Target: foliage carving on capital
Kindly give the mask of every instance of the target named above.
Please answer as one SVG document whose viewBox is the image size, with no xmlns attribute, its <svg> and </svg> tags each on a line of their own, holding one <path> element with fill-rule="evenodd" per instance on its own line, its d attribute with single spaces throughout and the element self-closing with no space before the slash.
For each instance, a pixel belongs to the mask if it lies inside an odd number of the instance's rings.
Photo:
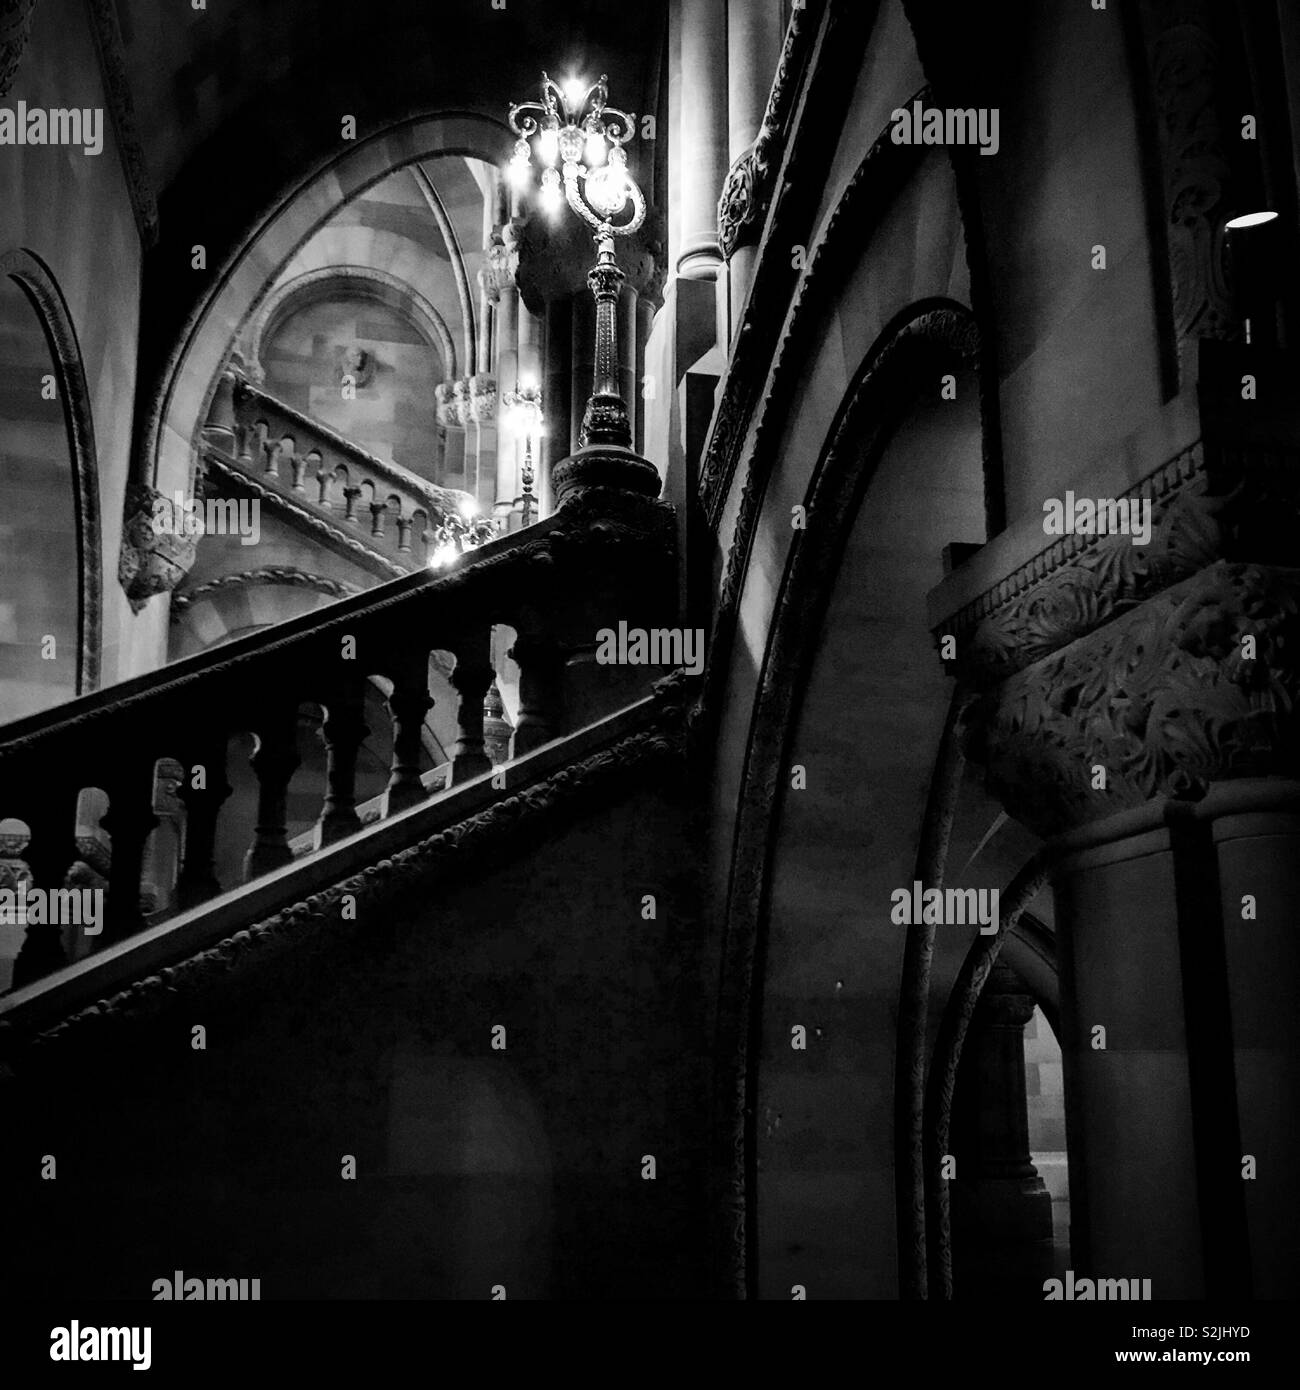
<svg viewBox="0 0 1300 1390">
<path fill-rule="evenodd" d="M 1045 837 L 1163 796 L 1199 799 L 1213 782 L 1253 776 L 1296 775 L 1300 770 L 1300 571 L 1221 560 L 1007 680 L 975 703 L 967 727 L 967 753 L 986 768 L 989 788 L 1014 817 Z"/>
</svg>

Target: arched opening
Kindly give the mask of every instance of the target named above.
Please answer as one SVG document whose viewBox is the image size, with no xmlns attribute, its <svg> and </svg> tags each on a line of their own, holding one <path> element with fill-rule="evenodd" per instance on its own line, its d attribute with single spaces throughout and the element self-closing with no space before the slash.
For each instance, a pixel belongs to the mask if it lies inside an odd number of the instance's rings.
<svg viewBox="0 0 1300 1390">
<path fill-rule="evenodd" d="M 342 206 L 406 167 L 445 156 L 463 156 L 498 168 L 508 159 L 512 138 L 505 124 L 470 115 L 425 116 L 389 128 L 361 142 L 286 195 L 217 274 L 211 291 L 191 318 L 181 343 L 167 366 L 157 407 L 147 429 L 146 450 L 153 485 L 163 491 L 189 487 L 191 465 L 222 367 L 240 329 L 251 322 L 272 287 L 300 250 L 336 216 Z"/>
<path fill-rule="evenodd" d="M 100 651 L 100 533 L 94 436 L 80 353 L 67 308 L 47 266 L 25 250 L 0 255 L 0 480 L 7 499 L 0 534 L 4 562 L 0 572 L 0 722 L 43 710 L 97 687 Z"/>
<path fill-rule="evenodd" d="M 806 519 L 783 574 L 763 667 L 740 807 L 729 926 L 728 993 L 738 987 L 754 1049 L 746 1066 L 750 1114 L 746 1148 L 752 1165 L 746 1262 L 749 1287 L 760 1296 L 788 1299 L 794 1285 L 816 1286 L 818 1297 L 895 1297 L 899 1287 L 886 1252 L 896 1247 L 895 1098 L 888 1065 L 903 1042 L 896 1036 L 907 929 L 891 921 L 891 893 L 913 881 L 922 819 L 952 690 L 929 633 L 925 596 L 943 579 L 945 551 L 985 541 L 984 468 L 974 326 L 960 305 L 921 305 L 899 316 L 870 352 L 843 404 L 803 502 Z"/>
</svg>

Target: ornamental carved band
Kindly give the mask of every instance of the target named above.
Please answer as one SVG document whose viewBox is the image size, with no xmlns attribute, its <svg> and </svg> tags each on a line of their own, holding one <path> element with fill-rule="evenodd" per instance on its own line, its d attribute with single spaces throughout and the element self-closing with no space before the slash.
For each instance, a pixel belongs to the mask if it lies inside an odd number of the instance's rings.
<svg viewBox="0 0 1300 1390">
<path fill-rule="evenodd" d="M 1300 570 L 1220 561 L 1011 678 L 973 709 L 967 737 L 968 753 L 986 767 L 989 787 L 1011 815 L 1046 837 L 1162 796 L 1199 799 L 1213 782 L 1242 777 L 1300 776 L 1300 672 Z"/>
</svg>

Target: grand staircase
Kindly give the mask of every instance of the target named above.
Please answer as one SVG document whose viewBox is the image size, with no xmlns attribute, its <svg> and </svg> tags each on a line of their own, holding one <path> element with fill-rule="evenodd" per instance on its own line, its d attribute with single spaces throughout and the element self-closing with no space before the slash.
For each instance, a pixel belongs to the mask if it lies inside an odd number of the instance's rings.
<svg viewBox="0 0 1300 1390">
<path fill-rule="evenodd" d="M 676 591 L 673 512 L 664 504 L 620 486 L 572 486 L 552 516 L 467 551 L 435 571 L 427 566 L 420 533 L 458 498 L 375 458 L 243 382 L 230 428 L 206 430 L 203 462 L 209 474 L 299 516 L 324 543 L 359 548 L 395 576 L 360 594 L 0 729 L 0 815 L 9 831 L 0 844 L 0 884 L 46 891 L 102 885 L 105 917 L 93 936 L 75 925 L 35 922 L 26 927 L 9 992 L 0 996 L 0 1043 L 9 1061 L 42 1032 L 213 951 L 243 955 L 266 923 L 295 920 L 304 903 L 358 881 L 371 894 L 411 855 L 488 830 L 551 779 L 596 754 L 662 733 L 681 701 L 651 692 L 665 668 L 600 666 L 594 659 L 600 627 L 671 625 Z M 253 735 L 257 816 L 235 830 L 247 837 L 243 882 L 220 882 L 214 871 L 214 844 L 228 826 L 229 758 L 241 735 Z M 322 708 L 326 766 L 314 834 L 291 836 L 285 808 L 299 761 L 294 745 L 299 711 L 306 704 Z M 517 717 L 506 760 L 494 766 L 484 743 L 484 707 L 504 629 L 519 677 Z M 145 877 L 159 825 L 159 771 L 169 775 L 181 808 L 171 910 L 151 913 Z M 377 679 L 390 691 L 383 707 L 390 724 L 391 772 L 383 795 L 358 804 L 357 753 L 367 732 L 363 709 Z M 421 772 L 421 735 L 430 705 L 430 657 L 437 654 L 458 697 L 457 738 L 445 766 Z M 105 812 L 93 828 L 84 824 L 87 804 Z"/>
</svg>

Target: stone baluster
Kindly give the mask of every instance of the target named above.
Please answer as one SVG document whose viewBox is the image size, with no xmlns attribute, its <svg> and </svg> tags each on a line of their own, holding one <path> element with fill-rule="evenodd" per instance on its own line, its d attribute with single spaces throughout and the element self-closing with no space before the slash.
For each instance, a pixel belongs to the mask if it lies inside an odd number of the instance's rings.
<svg viewBox="0 0 1300 1390">
<path fill-rule="evenodd" d="M 369 731 L 364 721 L 364 687 L 360 682 L 350 681 L 327 701 L 327 713 L 322 730 L 327 752 L 327 792 L 319 824 L 321 845 L 332 842 L 355 832 L 361 824 L 356 808 L 355 782 L 358 753 Z"/>
<path fill-rule="evenodd" d="M 111 837 L 111 861 L 105 923 L 101 944 L 121 940 L 142 929 L 145 924 L 140 903 L 145 850 L 149 835 L 160 822 L 153 809 L 155 770 L 153 757 L 133 761 L 130 769 L 119 772 L 106 787 L 110 803 L 108 812 L 100 821 Z"/>
<path fill-rule="evenodd" d="M 398 530 L 398 553 L 408 553 L 412 551 L 411 535 L 413 524 L 413 517 L 402 517 L 398 516 L 396 523 Z"/>
<path fill-rule="evenodd" d="M 305 478 L 309 464 L 315 463 L 319 467 L 320 457 L 318 453 L 313 452 L 300 456 L 296 455 L 293 461 L 293 477 L 292 486 L 294 492 L 306 493 Z"/>
<path fill-rule="evenodd" d="M 244 859 L 244 879 L 249 881 L 292 861 L 293 855 L 289 845 L 286 816 L 288 788 L 300 761 L 297 743 L 297 717 L 294 708 L 281 707 L 265 718 L 256 730 L 257 748 L 249 761 L 258 779 L 257 820 L 252 841 Z"/>
<path fill-rule="evenodd" d="M 265 460 L 263 471 L 264 476 L 278 480 L 279 474 L 279 460 L 282 449 L 282 441 L 272 441 L 268 438 L 263 442 L 261 447 Z"/>
<path fill-rule="evenodd" d="M 558 736 L 560 720 L 560 679 L 565 662 L 557 644 L 550 638 L 539 635 L 520 635 L 508 654 L 520 667 L 519 712 L 511 747 L 511 757 L 515 759 Z"/>
<path fill-rule="evenodd" d="M 353 525 L 359 524 L 356 512 L 357 501 L 361 494 L 362 489 L 358 486 L 345 486 L 343 490 L 344 502 L 344 520 Z"/>
<path fill-rule="evenodd" d="M 62 887 L 67 870 L 76 859 L 75 836 L 75 792 L 67 788 L 63 795 L 48 797 L 32 805 L 25 805 L 23 818 L 31 833 L 22 854 L 31 872 L 30 887 L 47 890 Z M 58 924 L 28 924 L 13 969 L 12 988 L 18 989 L 60 968 L 68 962 Z"/>
<path fill-rule="evenodd" d="M 178 899 L 182 907 L 195 906 L 219 894 L 222 888 L 214 868 L 215 839 L 220 808 L 232 791 L 226 775 L 226 745 L 224 739 L 193 749 L 179 793 L 186 808 L 184 860 L 178 884 Z"/>
<path fill-rule="evenodd" d="M 422 752 L 424 721 L 434 702 L 428 691 L 428 659 L 397 674 L 387 704 L 393 723 L 393 748 L 390 779 L 388 789 L 387 814 L 392 815 L 424 800 L 428 793 L 420 777 L 420 756 Z"/>
<path fill-rule="evenodd" d="M 385 534 L 384 520 L 388 510 L 388 503 L 370 503 L 371 521 L 370 533 L 372 538 L 383 539 Z"/>
<path fill-rule="evenodd" d="M 450 681 L 460 696 L 458 711 L 458 737 L 452 751 L 452 783 L 458 783 L 490 770 L 492 765 L 484 746 L 484 701 L 495 675 L 490 658 L 490 629 L 481 625 L 450 645 L 457 661 Z"/>
</svg>

